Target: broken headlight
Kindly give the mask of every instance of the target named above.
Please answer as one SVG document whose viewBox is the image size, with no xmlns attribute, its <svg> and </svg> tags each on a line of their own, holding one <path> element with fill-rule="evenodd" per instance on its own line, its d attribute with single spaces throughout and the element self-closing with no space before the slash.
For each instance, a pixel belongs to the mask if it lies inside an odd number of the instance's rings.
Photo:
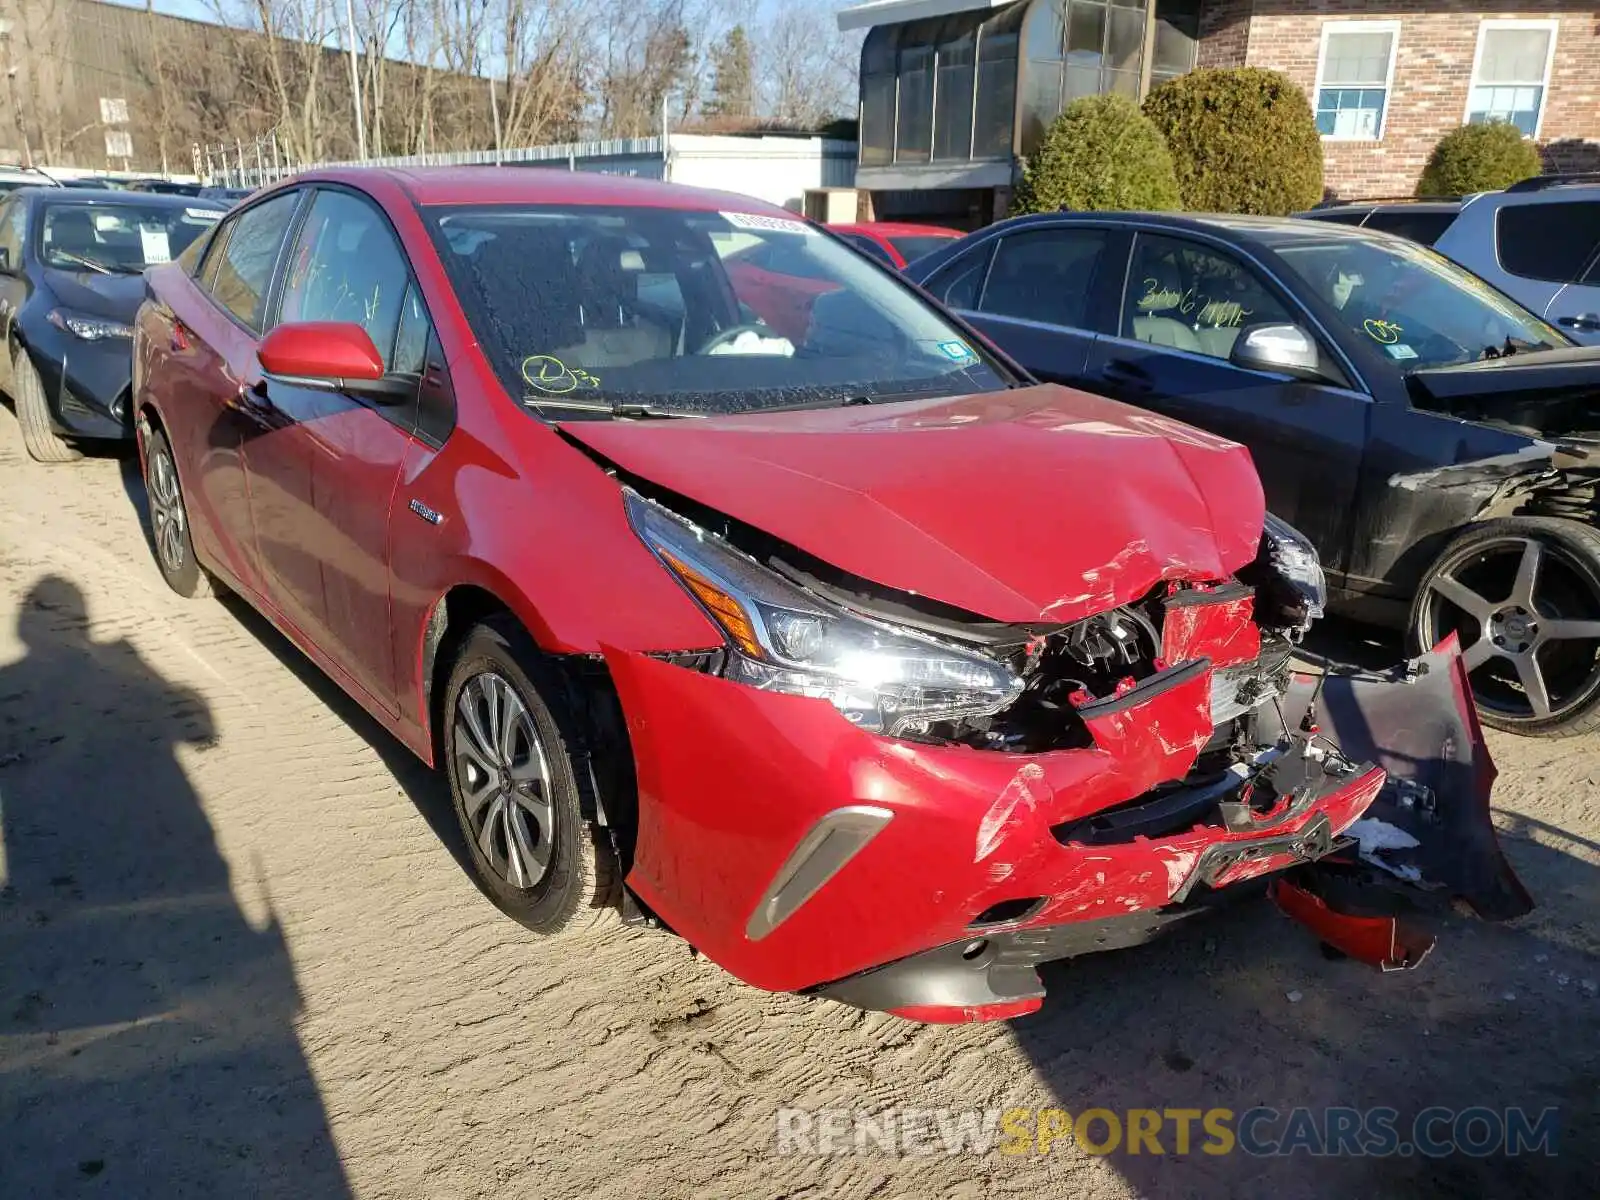
<svg viewBox="0 0 1600 1200">
<path fill-rule="evenodd" d="M 1009 705 L 1021 693 L 1023 682 L 1002 663 L 909 630 L 870 620 L 818 600 L 715 536 L 626 488 L 625 502 L 635 531 L 723 630 L 730 647 L 724 676 L 761 689 L 828 700 L 855 725 L 876 732 L 898 734 L 910 724 L 993 713 Z"/>
<path fill-rule="evenodd" d="M 1257 595 L 1256 611 L 1259 623 L 1266 627 L 1302 633 L 1324 614 L 1327 598 L 1326 581 L 1317 550 L 1307 538 L 1291 525 L 1268 513 L 1265 520 L 1258 557 L 1250 567 L 1239 573 L 1242 580 L 1255 588 Z"/>
</svg>

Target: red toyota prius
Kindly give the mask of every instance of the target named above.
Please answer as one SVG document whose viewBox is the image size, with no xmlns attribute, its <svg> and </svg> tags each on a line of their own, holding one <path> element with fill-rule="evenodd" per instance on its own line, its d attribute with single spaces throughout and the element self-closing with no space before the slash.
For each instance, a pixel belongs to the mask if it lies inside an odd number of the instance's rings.
<svg viewBox="0 0 1600 1200">
<path fill-rule="evenodd" d="M 168 583 L 187 596 L 220 584 L 246 598 L 419 757 L 444 769 L 481 886 L 502 910 L 541 933 L 608 910 L 671 930 L 747 982 L 940 1022 L 1013 1016 L 1040 1006 L 1039 962 L 1139 942 L 1230 897 L 1267 892 L 1334 944 L 1385 966 L 1412 965 L 1427 946 L 1379 903 L 1408 883 L 1503 918 L 1529 906 L 1487 823 L 1489 765 L 1452 646 L 1379 676 L 1302 678 L 1290 654 L 1326 599 L 1315 551 L 1292 529 L 1265 515 L 1256 470 L 1242 447 L 1116 402 L 1035 382 L 905 281 L 788 213 L 744 197 L 592 175 L 474 168 L 436 171 L 350 170 L 306 175 L 251 197 L 178 261 L 153 271 L 135 334 L 135 401 L 155 552 Z M 791 271 L 800 306 L 781 296 L 777 267 L 745 295 L 735 265 L 766 246 Z"/>
</svg>

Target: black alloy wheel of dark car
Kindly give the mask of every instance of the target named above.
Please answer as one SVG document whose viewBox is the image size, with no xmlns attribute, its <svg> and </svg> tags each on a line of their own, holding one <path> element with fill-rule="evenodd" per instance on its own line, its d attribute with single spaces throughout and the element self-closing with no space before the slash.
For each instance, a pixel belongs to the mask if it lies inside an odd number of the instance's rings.
<svg viewBox="0 0 1600 1200">
<path fill-rule="evenodd" d="M 1600 531 L 1574 521 L 1549 518 L 1508 518 L 1488 521 L 1465 532 L 1445 549 L 1423 580 L 1413 604 L 1411 626 L 1416 643 L 1427 648 L 1453 632 L 1458 635 L 1482 720 L 1495 727 L 1523 734 L 1566 736 L 1600 728 Z"/>
<path fill-rule="evenodd" d="M 149 505 L 151 541 L 158 567 L 169 586 L 184 598 L 200 598 L 211 595 L 213 590 L 210 577 L 197 561 L 191 539 L 188 516 L 181 486 L 168 441 L 160 430 L 151 430 L 144 438 L 144 480 Z"/>
<path fill-rule="evenodd" d="M 579 744 L 566 708 L 559 676 L 541 657 L 532 641 L 515 622 L 490 620 L 474 628 L 463 643 L 446 689 L 442 723 L 443 754 L 456 815 L 481 887 L 500 910 L 535 932 L 550 934 L 600 919 L 616 909 L 620 891 L 619 871 L 605 834 L 583 817 L 572 749 Z"/>
<path fill-rule="evenodd" d="M 47 463 L 61 463 L 73 461 L 81 457 L 81 451 L 54 432 L 52 425 L 44 386 L 26 350 L 18 347 L 13 362 L 13 383 L 16 412 L 27 451 L 36 461 Z"/>
</svg>

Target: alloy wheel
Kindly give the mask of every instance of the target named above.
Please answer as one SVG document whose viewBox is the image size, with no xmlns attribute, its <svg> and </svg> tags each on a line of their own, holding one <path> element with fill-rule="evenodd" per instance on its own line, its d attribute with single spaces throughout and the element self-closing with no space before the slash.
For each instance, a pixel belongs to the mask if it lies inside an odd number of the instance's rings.
<svg viewBox="0 0 1600 1200">
<path fill-rule="evenodd" d="M 453 747 L 463 808 L 479 850 L 499 877 L 518 889 L 531 889 L 547 874 L 555 841 L 555 812 L 550 793 L 550 776 L 545 750 L 532 715 L 512 685 L 497 673 L 485 672 L 472 677 L 461 690 L 452 727 Z"/>
<path fill-rule="evenodd" d="M 176 573 L 183 568 L 186 520 L 176 473 L 169 455 L 163 450 L 157 450 L 150 459 L 148 489 L 155 546 L 163 565 L 169 572 Z"/>
<path fill-rule="evenodd" d="M 1433 572 L 1419 616 L 1418 640 L 1427 648 L 1453 631 L 1458 635 L 1479 706 L 1508 721 L 1557 721 L 1581 708 L 1600 688 L 1600 596 L 1587 573 L 1559 546 L 1532 537 L 1508 536 L 1468 546 Z"/>
</svg>

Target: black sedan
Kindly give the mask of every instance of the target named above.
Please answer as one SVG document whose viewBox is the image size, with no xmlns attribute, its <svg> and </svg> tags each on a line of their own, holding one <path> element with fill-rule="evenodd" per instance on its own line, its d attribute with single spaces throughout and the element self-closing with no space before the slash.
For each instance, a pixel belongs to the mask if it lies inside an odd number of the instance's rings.
<svg viewBox="0 0 1600 1200">
<path fill-rule="evenodd" d="M 28 451 L 39 461 L 60 462 L 76 458 L 75 439 L 125 439 L 133 433 L 128 403 L 131 376 L 131 323 L 144 295 L 143 269 L 176 258 L 213 226 L 226 209 L 219 202 L 163 195 L 32 187 L 11 193 L 0 204 L 0 388 L 13 398 Z"/>
<path fill-rule="evenodd" d="M 963 314 L 1036 376 L 1114 397 L 1233 438 L 1251 449 L 1272 510 L 1310 535 L 1323 557 L 1336 605 L 1352 615 L 1406 629 L 1426 647 L 1453 633 L 1461 640 L 1483 719 L 1501 728 L 1551 736 L 1600 727 L 1600 349 L 1575 347 L 1565 335 L 1474 276 L 1420 245 L 1370 230 L 1268 218 L 1061 213 L 1003 221 L 911 265 L 906 274 Z"/>
</svg>

